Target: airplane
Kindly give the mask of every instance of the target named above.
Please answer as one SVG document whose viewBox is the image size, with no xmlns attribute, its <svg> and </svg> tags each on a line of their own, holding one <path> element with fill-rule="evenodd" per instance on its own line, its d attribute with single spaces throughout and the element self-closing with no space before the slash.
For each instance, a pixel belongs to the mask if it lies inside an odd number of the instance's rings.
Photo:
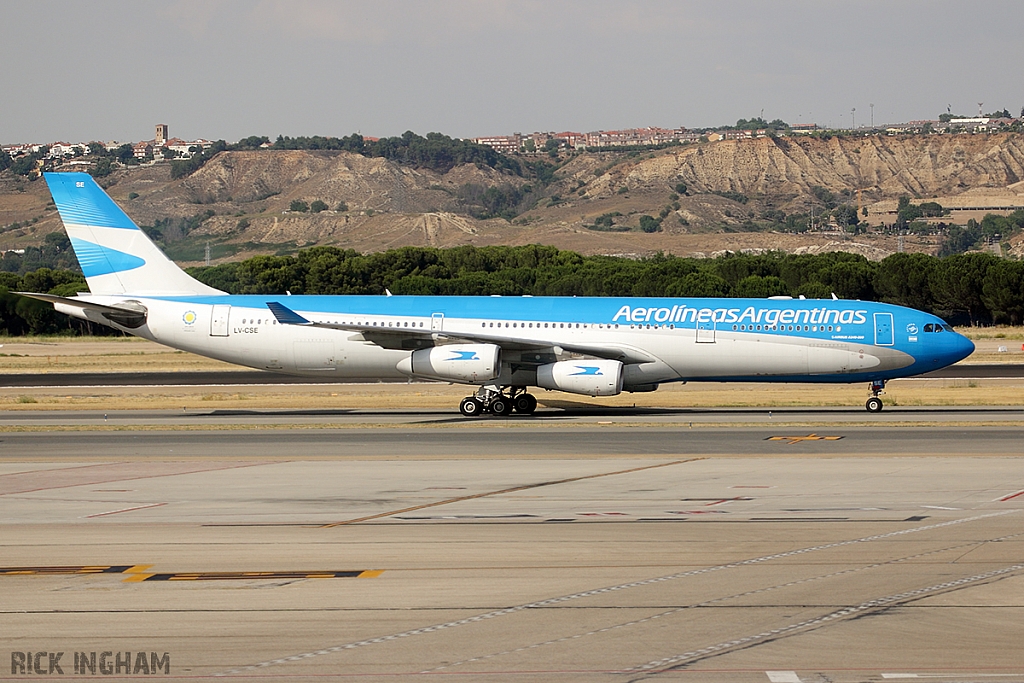
<svg viewBox="0 0 1024 683">
<path fill-rule="evenodd" d="M 477 388 L 459 403 L 464 416 L 533 414 L 538 404 L 531 387 L 596 397 L 650 391 L 670 382 L 716 382 L 869 383 L 868 412 L 882 411 L 882 393 L 888 380 L 922 374 L 962 360 L 974 351 L 973 343 L 935 315 L 900 306 L 855 300 L 773 297 L 766 299 L 601 297 L 322 295 L 229 295 L 189 276 L 166 256 L 88 174 L 56 172 L 44 176 L 90 290 L 70 298 L 32 292 L 20 294 L 51 303 L 57 311 L 188 352 L 270 372 L 338 379 L 439 380 Z"/>
</svg>

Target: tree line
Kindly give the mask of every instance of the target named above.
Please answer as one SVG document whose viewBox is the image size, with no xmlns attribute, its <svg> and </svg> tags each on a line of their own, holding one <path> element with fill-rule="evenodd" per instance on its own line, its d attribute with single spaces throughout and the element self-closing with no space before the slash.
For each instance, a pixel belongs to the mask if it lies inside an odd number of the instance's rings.
<svg viewBox="0 0 1024 683">
<path fill-rule="evenodd" d="M 369 254 L 325 246 L 304 249 L 293 256 L 257 256 L 241 262 L 188 269 L 196 279 L 233 294 L 385 294 L 429 295 L 742 297 L 797 296 L 870 300 L 898 304 L 934 313 L 957 324 L 1024 323 L 1024 263 L 978 252 L 940 258 L 923 254 L 897 253 L 877 262 L 844 251 L 810 256 L 774 253 L 756 255 L 732 254 L 709 260 L 661 255 L 638 260 L 611 256 L 586 256 L 548 246 L 532 245 L 515 247 L 404 248 Z M 90 333 L 90 326 L 55 314 L 49 305 L 13 295 L 11 291 L 36 291 L 68 296 L 87 289 L 80 273 L 45 268 L 23 274 L 0 273 L 0 332 L 13 335 L 67 332 Z"/>
</svg>

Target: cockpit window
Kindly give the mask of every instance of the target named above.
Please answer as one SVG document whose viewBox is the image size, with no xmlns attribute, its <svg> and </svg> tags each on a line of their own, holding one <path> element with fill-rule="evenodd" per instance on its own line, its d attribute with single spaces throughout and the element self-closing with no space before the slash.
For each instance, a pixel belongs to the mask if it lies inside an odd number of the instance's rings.
<svg viewBox="0 0 1024 683">
<path fill-rule="evenodd" d="M 934 324 L 929 323 L 924 326 L 923 331 L 927 333 L 929 332 L 933 332 L 935 327 Z"/>
<path fill-rule="evenodd" d="M 946 325 L 945 324 L 944 329 L 950 332 L 954 332 L 954 330 L 952 326 L 950 325 Z"/>
</svg>

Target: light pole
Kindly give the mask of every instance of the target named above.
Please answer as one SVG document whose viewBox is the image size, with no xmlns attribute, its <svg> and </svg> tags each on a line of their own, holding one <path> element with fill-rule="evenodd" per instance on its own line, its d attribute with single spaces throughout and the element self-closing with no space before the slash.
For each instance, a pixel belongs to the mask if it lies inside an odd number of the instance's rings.
<svg viewBox="0 0 1024 683">
<path fill-rule="evenodd" d="M 855 130 L 855 113 L 856 109 L 852 107 L 851 112 L 851 130 Z"/>
<path fill-rule="evenodd" d="M 873 109 L 874 105 L 872 102 L 870 105 L 869 103 L 870 111 L 870 124 L 872 129 L 874 128 L 873 119 Z"/>
</svg>

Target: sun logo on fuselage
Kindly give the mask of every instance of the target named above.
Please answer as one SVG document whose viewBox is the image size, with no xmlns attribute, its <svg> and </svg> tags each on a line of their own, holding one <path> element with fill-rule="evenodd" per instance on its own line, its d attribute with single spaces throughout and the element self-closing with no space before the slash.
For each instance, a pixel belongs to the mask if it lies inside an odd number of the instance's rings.
<svg viewBox="0 0 1024 683">
<path fill-rule="evenodd" d="M 191 325 L 196 322 L 197 316 L 195 312 L 191 310 L 184 312 L 182 317 L 183 321 L 186 325 Z"/>
</svg>

